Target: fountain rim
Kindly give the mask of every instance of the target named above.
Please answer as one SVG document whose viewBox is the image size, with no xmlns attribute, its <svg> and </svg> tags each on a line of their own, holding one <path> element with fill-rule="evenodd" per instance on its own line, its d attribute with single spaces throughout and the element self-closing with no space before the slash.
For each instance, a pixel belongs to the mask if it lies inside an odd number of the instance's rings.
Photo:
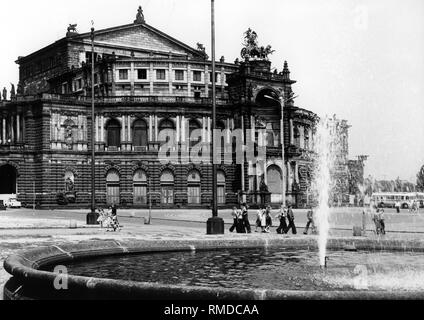
<svg viewBox="0 0 424 320">
<path fill-rule="evenodd" d="M 8 257 L 4 262 L 4 269 L 13 276 L 6 284 L 4 288 L 4 299 L 34 299 L 20 294 L 18 289 L 30 285 L 42 291 L 49 290 L 55 293 L 55 299 L 98 299 L 165 300 L 265 300 L 303 299 L 324 300 L 334 299 L 338 300 L 399 299 L 424 299 L 424 290 L 418 291 L 378 291 L 366 290 L 332 291 L 313 291 L 266 289 L 233 289 L 192 286 L 184 286 L 139 282 L 132 281 L 67 275 L 69 290 L 52 291 L 54 281 L 57 277 L 56 273 L 38 270 L 44 266 L 97 257 L 118 256 L 146 253 L 203 251 L 225 249 L 274 248 L 318 250 L 318 246 L 315 238 L 245 239 L 225 239 L 220 237 L 201 240 L 127 240 L 123 241 L 109 240 L 91 240 L 78 243 L 68 243 L 21 251 Z M 344 250 L 353 246 L 358 250 L 424 252 L 424 241 L 416 240 L 400 240 L 384 239 L 376 240 L 356 237 L 346 238 L 331 237 L 328 243 L 328 250 Z M 72 298 L 73 293 L 79 294 Z"/>
</svg>

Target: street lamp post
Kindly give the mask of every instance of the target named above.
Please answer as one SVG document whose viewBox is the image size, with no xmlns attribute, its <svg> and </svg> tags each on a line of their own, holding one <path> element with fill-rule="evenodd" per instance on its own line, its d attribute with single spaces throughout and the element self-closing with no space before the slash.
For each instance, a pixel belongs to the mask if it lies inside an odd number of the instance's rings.
<svg viewBox="0 0 424 320">
<path fill-rule="evenodd" d="M 98 224 L 97 220 L 97 216 L 95 208 L 95 141 L 94 136 L 95 132 L 94 127 L 95 119 L 94 86 L 94 67 L 95 63 L 94 58 L 94 26 L 91 29 L 91 73 L 91 211 L 87 215 L 87 225 L 93 225 Z"/>
<path fill-rule="evenodd" d="M 215 19 L 214 4 L 214 0 L 211 0 L 211 39 L 212 61 L 212 138 L 211 144 L 212 186 L 212 216 L 207 222 L 207 235 L 220 234 L 224 234 L 224 222 L 222 218 L 218 217 L 217 185 L 217 168 L 215 162 L 216 156 L 215 143 L 216 135 L 215 137 L 216 119 L 216 87 L 215 68 L 216 70 L 215 61 Z"/>
</svg>

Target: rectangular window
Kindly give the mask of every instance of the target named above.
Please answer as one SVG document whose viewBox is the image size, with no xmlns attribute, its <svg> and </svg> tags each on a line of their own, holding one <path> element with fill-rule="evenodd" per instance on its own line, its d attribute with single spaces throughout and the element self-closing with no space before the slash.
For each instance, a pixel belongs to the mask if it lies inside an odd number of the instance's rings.
<svg viewBox="0 0 424 320">
<path fill-rule="evenodd" d="M 145 69 L 138 69 L 137 71 L 138 79 L 141 80 L 146 80 L 147 78 L 147 70 Z"/>
<path fill-rule="evenodd" d="M 162 69 L 158 69 L 160 70 L 156 70 L 156 79 L 159 80 L 166 80 L 166 70 Z"/>
<path fill-rule="evenodd" d="M 193 81 L 197 82 L 201 82 L 201 71 L 193 71 Z"/>
<path fill-rule="evenodd" d="M 128 69 L 120 69 L 119 72 L 119 80 L 128 80 Z"/>
<path fill-rule="evenodd" d="M 178 81 L 184 81 L 184 71 L 182 70 L 175 70 L 175 80 Z"/>
</svg>

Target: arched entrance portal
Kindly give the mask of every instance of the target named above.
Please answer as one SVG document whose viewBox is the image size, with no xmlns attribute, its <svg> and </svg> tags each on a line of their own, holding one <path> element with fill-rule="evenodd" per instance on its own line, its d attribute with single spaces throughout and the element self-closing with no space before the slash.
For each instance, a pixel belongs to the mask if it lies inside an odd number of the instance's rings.
<svg viewBox="0 0 424 320">
<path fill-rule="evenodd" d="M 4 165 L 0 167 L 0 194 L 16 194 L 17 192 L 17 172 L 15 168 L 13 166 L 9 165 Z"/>
<path fill-rule="evenodd" d="M 271 202 L 274 203 L 278 203 L 282 201 L 283 184 L 281 169 L 276 165 L 271 165 L 267 170 L 267 179 L 268 189 L 271 194 Z"/>
</svg>

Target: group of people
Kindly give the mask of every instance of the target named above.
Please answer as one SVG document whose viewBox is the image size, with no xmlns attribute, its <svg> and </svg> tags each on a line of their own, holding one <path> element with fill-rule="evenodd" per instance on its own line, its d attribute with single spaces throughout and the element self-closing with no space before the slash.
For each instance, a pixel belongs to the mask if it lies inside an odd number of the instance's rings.
<svg viewBox="0 0 424 320">
<path fill-rule="evenodd" d="M 251 227 L 248 216 L 248 208 L 245 202 L 238 209 L 235 205 L 232 210 L 233 224 L 230 229 L 230 232 L 234 232 L 235 229 L 237 233 L 251 233 Z M 277 233 L 282 234 L 287 234 L 291 229 L 293 234 L 297 234 L 294 215 L 291 204 L 288 207 L 281 205 L 279 212 L 275 217 L 281 223 L 277 229 Z M 257 212 L 255 233 L 259 230 L 263 233 L 270 233 L 270 229 L 274 223 L 271 214 L 271 209 L 270 205 L 265 207 L 260 207 Z M 306 233 L 307 235 L 310 225 L 314 231 L 315 227 L 313 220 L 312 210 L 311 209 L 310 219 L 307 226 Z"/>
<path fill-rule="evenodd" d="M 251 233 L 251 226 L 248 217 L 248 209 L 246 203 L 242 203 L 244 204 L 241 204 L 240 208 L 235 207 L 234 205 L 232 212 L 232 216 L 234 221 L 233 224 L 230 229 L 230 232 L 233 232 L 235 230 L 239 233 Z"/>
<path fill-rule="evenodd" d="M 116 205 L 112 205 L 105 213 L 104 209 L 100 208 L 99 207 L 98 212 L 99 216 L 97 220 L 102 228 L 105 227 L 107 228 L 107 232 L 113 230 L 113 232 L 116 232 L 116 230 L 121 230 L 121 227 L 118 220 L 117 211 Z"/>
</svg>

